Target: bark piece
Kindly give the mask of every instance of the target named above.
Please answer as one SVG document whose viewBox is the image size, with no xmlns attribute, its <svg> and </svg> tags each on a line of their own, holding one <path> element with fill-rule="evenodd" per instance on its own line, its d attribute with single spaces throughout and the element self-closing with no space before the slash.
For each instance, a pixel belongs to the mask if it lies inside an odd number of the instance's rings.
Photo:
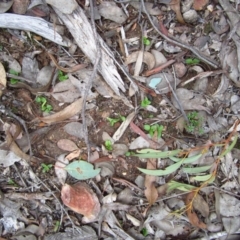
<svg viewBox="0 0 240 240">
<path fill-rule="evenodd" d="M 95 194 L 88 185 L 84 183 L 79 182 L 71 186 L 66 184 L 62 187 L 61 194 L 62 202 L 72 210 L 80 214 L 84 215 L 83 221 L 86 222 L 90 222 L 94 221 L 97 217 L 100 211 L 100 204 L 96 195 Z"/>
</svg>

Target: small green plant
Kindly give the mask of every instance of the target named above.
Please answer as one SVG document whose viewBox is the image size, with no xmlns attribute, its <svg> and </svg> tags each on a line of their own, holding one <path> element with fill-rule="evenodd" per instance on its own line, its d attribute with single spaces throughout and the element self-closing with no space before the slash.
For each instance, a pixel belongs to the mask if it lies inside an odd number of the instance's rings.
<svg viewBox="0 0 240 240">
<path fill-rule="evenodd" d="M 146 37 L 143 37 L 143 44 L 147 46 L 149 46 L 151 44 L 150 40 Z"/>
<path fill-rule="evenodd" d="M 49 104 L 47 104 L 47 100 L 46 98 L 42 96 L 37 96 L 35 100 L 36 102 L 41 104 L 41 111 L 48 113 L 49 112 L 52 110 L 52 106 Z"/>
<path fill-rule="evenodd" d="M 105 144 L 105 146 L 108 151 L 112 151 L 113 149 L 113 145 L 111 141 L 110 140 L 106 140 L 104 146 Z"/>
<path fill-rule="evenodd" d="M 19 75 L 19 72 L 14 71 L 16 70 L 10 69 L 9 72 L 11 74 L 17 76 Z M 19 80 L 12 78 L 10 78 L 10 82 L 11 84 L 15 84 L 19 82 Z"/>
<path fill-rule="evenodd" d="M 201 135 L 202 133 L 203 135 L 202 121 L 203 121 L 202 119 L 199 115 L 197 111 L 193 111 L 187 114 L 187 117 L 189 121 L 188 125 L 186 122 L 185 127 L 185 128 L 188 133 L 195 133 L 195 134 L 197 133 Z"/>
<path fill-rule="evenodd" d="M 164 126 L 162 125 L 157 124 L 151 125 L 145 124 L 144 126 L 144 130 L 145 130 L 149 133 L 152 138 L 154 134 L 157 133 L 157 138 L 160 138 L 162 136 L 162 132 L 164 128 Z"/>
<path fill-rule="evenodd" d="M 107 117 L 108 122 L 109 120 L 110 126 L 114 126 L 114 124 L 120 121 L 122 121 L 122 122 L 126 120 L 127 119 L 123 116 L 119 115 L 119 118 L 113 118 Z"/>
<path fill-rule="evenodd" d="M 59 81 L 64 81 L 68 79 L 68 75 L 64 74 L 60 69 L 58 72 L 58 77 Z"/>
<path fill-rule="evenodd" d="M 150 106 L 151 102 L 146 96 L 141 102 L 141 107 L 146 108 L 149 104 Z"/>
<path fill-rule="evenodd" d="M 56 232 L 59 230 L 60 226 L 60 221 L 56 221 L 56 223 L 55 223 L 53 231 Z"/>
<path fill-rule="evenodd" d="M 8 184 L 11 185 L 15 186 L 16 188 L 18 186 L 15 181 L 10 178 L 8 181 Z"/>
<path fill-rule="evenodd" d="M 148 234 L 148 232 L 146 228 L 142 228 L 141 233 L 145 238 Z"/>
<path fill-rule="evenodd" d="M 45 173 L 49 172 L 53 165 L 51 164 L 46 164 L 42 163 L 41 165 L 42 169 L 42 172 Z"/>
<path fill-rule="evenodd" d="M 187 58 L 185 61 L 185 63 L 191 65 L 195 65 L 200 63 L 200 60 L 196 58 Z"/>
</svg>

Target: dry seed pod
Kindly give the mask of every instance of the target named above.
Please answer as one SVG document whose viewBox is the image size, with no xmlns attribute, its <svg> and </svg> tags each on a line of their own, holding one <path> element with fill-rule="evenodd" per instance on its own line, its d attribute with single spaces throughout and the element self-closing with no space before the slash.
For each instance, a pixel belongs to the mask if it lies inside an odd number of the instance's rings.
<svg viewBox="0 0 240 240">
<path fill-rule="evenodd" d="M 61 198 L 64 204 L 72 210 L 77 213 L 84 215 L 83 222 L 87 223 L 95 221 L 100 211 L 100 204 L 96 195 L 87 184 L 79 182 L 71 186 L 67 184 L 66 184 L 62 187 L 61 194 Z"/>
</svg>

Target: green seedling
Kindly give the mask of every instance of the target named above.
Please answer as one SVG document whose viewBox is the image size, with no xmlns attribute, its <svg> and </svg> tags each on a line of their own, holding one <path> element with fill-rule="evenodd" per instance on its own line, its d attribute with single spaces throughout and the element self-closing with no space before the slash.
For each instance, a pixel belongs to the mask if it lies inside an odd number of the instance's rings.
<svg viewBox="0 0 240 240">
<path fill-rule="evenodd" d="M 188 117 L 189 123 L 187 124 L 185 124 L 185 128 L 188 133 L 197 133 L 201 135 L 202 133 L 203 135 L 202 121 L 203 121 L 201 117 L 199 115 L 197 111 L 193 111 L 187 114 L 187 119 Z"/>
<path fill-rule="evenodd" d="M 58 77 L 59 81 L 64 81 L 68 79 L 68 75 L 64 74 L 60 69 L 58 72 Z"/>
<path fill-rule="evenodd" d="M 41 111 L 48 113 L 53 109 L 51 105 L 49 104 L 47 104 L 47 100 L 46 98 L 42 96 L 38 96 L 35 100 L 36 102 L 41 104 Z"/>
<path fill-rule="evenodd" d="M 10 178 L 8 181 L 8 184 L 11 185 L 15 186 L 15 187 L 19 186 L 15 183 L 15 181 Z"/>
<path fill-rule="evenodd" d="M 200 60 L 196 58 L 187 58 L 185 61 L 185 63 L 191 65 L 195 65 L 200 63 Z"/>
<path fill-rule="evenodd" d="M 113 149 L 113 145 L 111 141 L 110 140 L 106 140 L 104 146 L 105 144 L 105 146 L 108 151 L 112 151 Z"/>
<path fill-rule="evenodd" d="M 9 72 L 11 74 L 17 76 L 19 75 L 19 72 L 14 71 L 16 70 L 10 69 Z M 11 84 L 15 84 L 19 82 L 19 80 L 12 78 L 10 78 L 10 82 Z"/>
<path fill-rule="evenodd" d="M 146 108 L 149 104 L 150 106 L 151 102 L 146 96 L 141 102 L 141 107 Z"/>
<path fill-rule="evenodd" d="M 143 37 L 143 44 L 147 46 L 149 46 L 151 44 L 150 40 L 146 37 Z"/>
<path fill-rule="evenodd" d="M 154 134 L 157 133 L 157 138 L 160 138 L 162 136 L 162 132 L 164 128 L 164 126 L 163 125 L 159 125 L 157 124 L 151 125 L 145 124 L 144 126 L 144 130 L 145 130 L 149 133 L 152 138 Z"/>
<path fill-rule="evenodd" d="M 42 172 L 45 173 L 49 172 L 53 165 L 51 164 L 46 164 L 42 163 L 41 165 L 42 169 Z"/>
<path fill-rule="evenodd" d="M 56 221 L 56 223 L 55 223 L 53 231 L 56 232 L 59 230 L 60 226 L 60 221 Z"/>
<path fill-rule="evenodd" d="M 122 122 L 126 120 L 127 119 L 123 116 L 119 115 L 119 118 L 111 118 L 107 117 L 108 122 L 109 120 L 110 126 L 114 126 L 114 124 L 120 121 L 122 121 Z"/>
<path fill-rule="evenodd" d="M 141 233 L 145 238 L 148 234 L 148 232 L 146 228 L 143 228 L 141 231 Z"/>
</svg>

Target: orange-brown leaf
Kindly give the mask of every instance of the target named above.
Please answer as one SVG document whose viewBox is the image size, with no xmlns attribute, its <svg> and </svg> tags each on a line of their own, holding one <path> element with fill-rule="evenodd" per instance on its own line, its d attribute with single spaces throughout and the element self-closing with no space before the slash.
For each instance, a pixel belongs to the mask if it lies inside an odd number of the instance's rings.
<svg viewBox="0 0 240 240">
<path fill-rule="evenodd" d="M 194 0 L 193 7 L 194 9 L 198 11 L 203 10 L 203 9 L 209 2 L 209 0 Z"/>
<path fill-rule="evenodd" d="M 180 6 L 180 0 L 171 0 L 170 4 L 169 4 L 171 8 L 176 14 L 177 19 L 180 23 L 184 24 L 185 22 L 182 16 Z"/>
<path fill-rule="evenodd" d="M 158 192 L 155 186 L 155 182 L 156 178 L 155 176 L 146 175 L 145 178 L 145 190 L 144 192 L 147 199 L 149 203 L 149 205 L 151 205 L 155 203 L 158 197 Z M 149 159 L 147 165 L 147 169 L 156 169 L 156 160 L 154 159 Z"/>
<path fill-rule="evenodd" d="M 191 192 L 187 195 L 186 199 L 187 213 L 187 215 L 191 224 L 196 227 L 203 229 L 206 229 L 206 224 L 201 221 L 198 217 L 196 213 L 195 213 L 191 203 L 192 203 L 194 196 L 195 192 Z"/>
</svg>

